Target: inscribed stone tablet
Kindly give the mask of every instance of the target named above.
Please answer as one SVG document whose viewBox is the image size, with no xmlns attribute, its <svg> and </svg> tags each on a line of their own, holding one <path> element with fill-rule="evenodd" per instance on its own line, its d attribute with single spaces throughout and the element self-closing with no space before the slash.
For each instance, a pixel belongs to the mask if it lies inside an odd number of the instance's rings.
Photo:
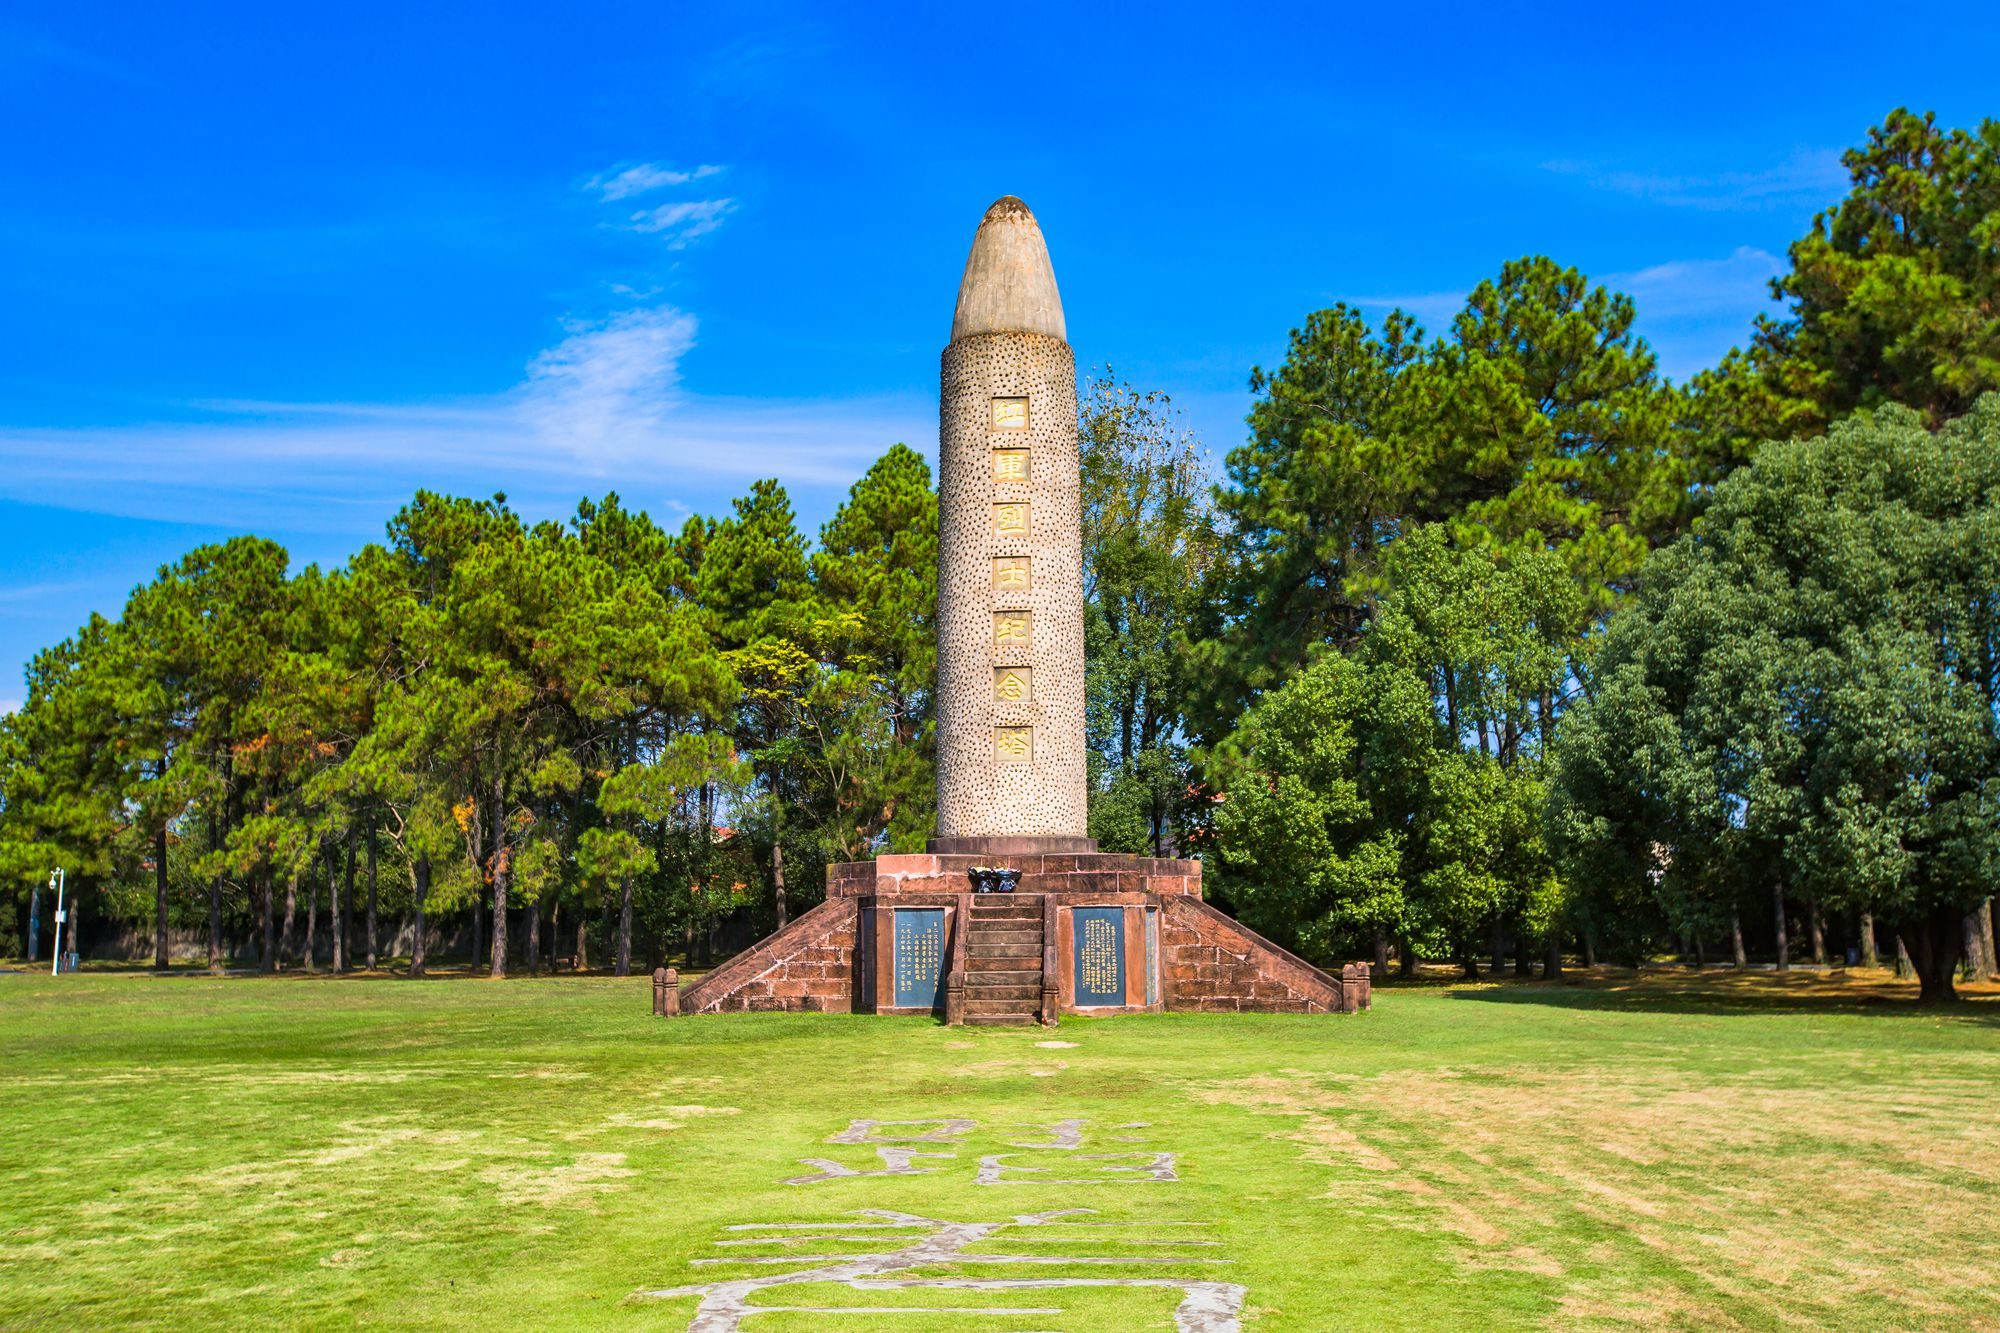
<svg viewBox="0 0 2000 1333">
<path fill-rule="evenodd" d="M 935 1004 L 937 989 L 945 958 L 943 909 L 899 909 L 893 912 L 893 937 L 895 977 L 894 1002 L 897 1007 L 927 1008 Z"/>
<path fill-rule="evenodd" d="M 997 397 L 992 399 L 992 430 L 1025 431 L 1028 424 L 1028 399 L 1024 397 Z"/>
<path fill-rule="evenodd" d="M 1125 1000 L 1124 908 L 1079 908 L 1072 913 L 1075 1001 L 1078 1006 L 1122 1006 Z"/>
<path fill-rule="evenodd" d="M 1030 451 L 1026 449 L 1005 448 L 993 450 L 993 481 L 997 484 L 1026 484 L 1030 479 Z"/>
<path fill-rule="evenodd" d="M 1025 666 L 996 667 L 994 697 L 996 702 L 1027 702 L 1032 700 L 1032 669 Z"/>
<path fill-rule="evenodd" d="M 996 503 L 993 507 L 995 535 L 1005 537 L 1027 537 L 1030 530 L 1029 506 L 1027 502 L 1016 502 Z"/>
<path fill-rule="evenodd" d="M 994 557 L 992 587 L 994 591 L 1028 591 L 1031 586 L 1031 562 L 1028 556 Z"/>
<path fill-rule="evenodd" d="M 1027 611 L 1002 611 L 994 613 L 994 632 L 996 648 L 1024 648 L 1032 644 L 1032 613 Z"/>
<path fill-rule="evenodd" d="M 1018 764 L 1032 763 L 1033 757 L 1032 727 L 1001 727 L 995 729 L 995 758 L 999 763 Z"/>
</svg>

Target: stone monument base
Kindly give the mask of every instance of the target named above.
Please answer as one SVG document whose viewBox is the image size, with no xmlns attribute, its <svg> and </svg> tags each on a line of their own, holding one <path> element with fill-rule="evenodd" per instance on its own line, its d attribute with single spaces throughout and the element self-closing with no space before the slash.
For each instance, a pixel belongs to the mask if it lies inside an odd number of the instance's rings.
<svg viewBox="0 0 2000 1333">
<path fill-rule="evenodd" d="M 1370 1006 L 1369 969 L 1350 965 L 1339 978 L 1292 955 L 1201 901 L 1201 862 L 1100 853 L 1018 849 L 1003 862 L 1020 875 L 1013 893 L 975 893 L 971 871 L 994 868 L 995 855 L 936 851 L 831 866 L 826 901 L 702 978 L 679 996 L 681 1013 L 784 1010 L 936 1015 L 953 1024 L 1054 1025 L 1059 1015 L 1173 1011 L 1352 1012 Z"/>
</svg>

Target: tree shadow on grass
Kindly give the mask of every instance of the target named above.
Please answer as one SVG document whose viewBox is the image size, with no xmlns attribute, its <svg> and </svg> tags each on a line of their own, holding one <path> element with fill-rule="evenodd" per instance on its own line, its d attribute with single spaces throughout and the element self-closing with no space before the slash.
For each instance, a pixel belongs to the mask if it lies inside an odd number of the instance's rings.
<svg viewBox="0 0 2000 1333">
<path fill-rule="evenodd" d="M 166 979 L 222 980 L 255 979 L 290 982 L 329 982 L 356 983 L 412 980 L 406 960 L 395 960 L 372 969 L 356 967 L 336 974 L 324 965 L 311 970 L 294 965 L 268 974 L 252 966 L 229 966 L 219 976 L 200 964 L 178 964 L 163 974 L 148 964 L 118 962 L 88 963 L 79 975 Z M 626 978 L 617 978 L 612 968 L 528 972 L 524 965 L 511 968 L 503 981 L 540 981 L 584 979 L 650 982 L 650 970 L 642 971 L 636 966 Z M 417 981 L 490 981 L 486 963 L 471 965 L 456 961 L 444 964 L 430 963 Z M 684 981 L 704 973 L 682 971 L 679 976 Z M 0 973 L 27 970 L 0 966 Z"/>
<path fill-rule="evenodd" d="M 1947 1017 L 2000 1027 L 2000 983 L 1960 984 L 1960 1002 L 1942 1007 L 1919 1004 L 1916 982 L 1898 980 L 1887 968 L 1783 972 L 1727 969 L 1663 969 L 1617 972 L 1597 971 L 1553 981 L 1477 985 L 1459 984 L 1449 998 L 1492 1003 L 1535 1004 L 1567 1008 L 1736 1016 L 1764 1013 L 1865 1014 L 1892 1017 Z"/>
</svg>

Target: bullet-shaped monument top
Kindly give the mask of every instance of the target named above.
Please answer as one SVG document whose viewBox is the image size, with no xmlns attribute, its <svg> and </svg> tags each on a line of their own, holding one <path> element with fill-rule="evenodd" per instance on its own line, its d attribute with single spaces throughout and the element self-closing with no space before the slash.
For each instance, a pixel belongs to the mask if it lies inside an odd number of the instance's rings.
<svg viewBox="0 0 2000 1333">
<path fill-rule="evenodd" d="M 973 240 L 958 296 L 951 341 L 941 356 L 939 488 L 937 738 L 938 832 L 933 851 L 1005 858 L 1020 853 L 1094 851 L 1087 833 L 1087 774 L 1077 418 L 1074 360 L 1046 244 L 1027 205 L 1009 195 L 989 207 Z"/>
<path fill-rule="evenodd" d="M 1012 195 L 1002 197 L 989 207 L 974 238 L 961 281 L 951 334 L 952 340 L 980 334 L 1018 332 L 1043 334 L 1066 341 L 1065 321 L 1050 259 L 1041 229 L 1025 203 Z"/>
</svg>

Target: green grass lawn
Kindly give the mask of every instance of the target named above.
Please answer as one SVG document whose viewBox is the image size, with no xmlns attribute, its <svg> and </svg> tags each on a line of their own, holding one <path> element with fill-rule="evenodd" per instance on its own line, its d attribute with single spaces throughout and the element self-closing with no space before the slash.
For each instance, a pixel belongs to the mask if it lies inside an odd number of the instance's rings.
<svg viewBox="0 0 2000 1333">
<path fill-rule="evenodd" d="M 444 1326 L 688 1328 L 695 1298 L 645 1299 L 638 1292 L 789 1271 L 747 1259 L 880 1253 L 919 1231 L 831 1226 L 872 1208 L 965 1223 L 1092 1208 L 970 1244 L 964 1254 L 1042 1255 L 1045 1265 L 931 1264 L 917 1276 L 1195 1279 L 1244 1287 L 1243 1325 L 1256 1331 L 1477 1326 L 1997 1326 L 2000 1302 L 2000 998 L 1981 997 L 1944 1016 L 1898 1001 L 1881 981 L 1795 976 L 1389 989 L 1360 1017 L 1164 1015 L 1065 1021 L 1058 1030 L 950 1030 L 914 1019 L 773 1015 L 655 1021 L 645 980 L 203 979 L 196 977 L 0 975 L 0 1326 Z M 1172 1328 L 1178 1288 L 860 1289 L 824 1280 L 751 1296 L 760 1304 L 849 1308 L 846 1314 L 758 1314 L 747 1328 L 1006 1332 Z M 946 1142 L 908 1142 L 918 1174 L 786 1184 L 819 1157 L 857 1171 L 883 1165 L 872 1146 L 829 1143 L 851 1120 L 971 1120 Z M 1172 1152 L 1174 1181 L 1115 1171 Z M 976 1184 L 982 1157 L 1008 1154 L 999 1184 Z M 928 1306 L 993 1311 L 890 1315 L 856 1309 Z"/>
</svg>

